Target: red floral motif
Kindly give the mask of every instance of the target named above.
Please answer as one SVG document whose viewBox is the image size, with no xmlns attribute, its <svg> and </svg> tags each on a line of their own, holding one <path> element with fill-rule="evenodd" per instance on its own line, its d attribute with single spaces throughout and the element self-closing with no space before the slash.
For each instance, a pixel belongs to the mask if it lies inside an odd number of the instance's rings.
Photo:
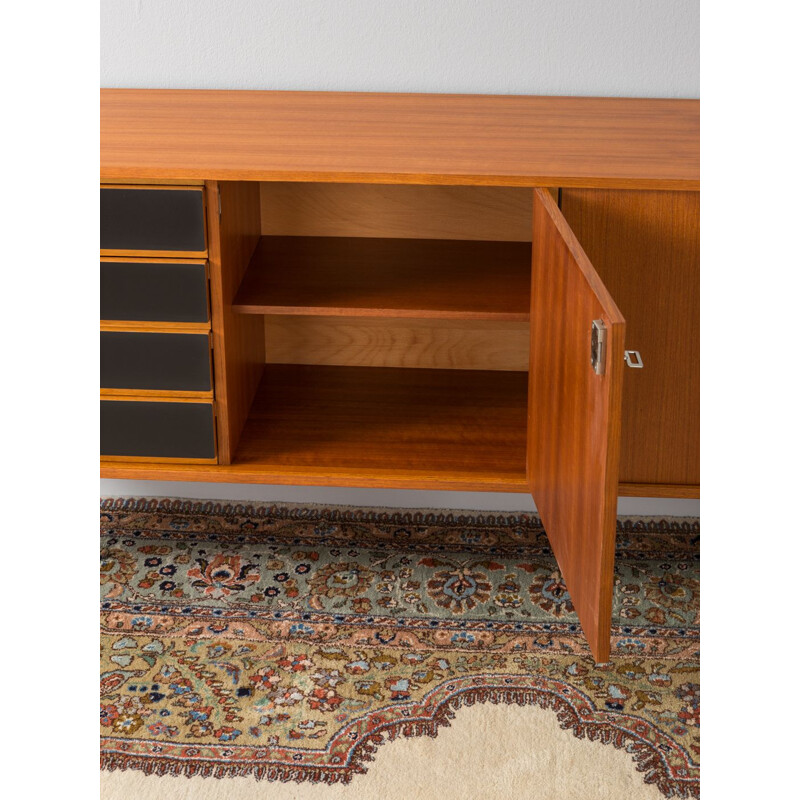
<svg viewBox="0 0 800 800">
<path fill-rule="evenodd" d="M 106 593 L 106 597 L 113 598 L 119 596 L 137 570 L 137 561 L 133 554 L 120 548 L 109 547 L 101 549 L 101 556 L 100 579 L 101 585 L 112 584 L 111 590 Z"/>
<path fill-rule="evenodd" d="M 342 703 L 344 698 L 336 694 L 335 690 L 318 687 L 313 690 L 308 697 L 308 704 L 312 709 L 326 712 L 333 711 Z"/>
<path fill-rule="evenodd" d="M 678 714 L 678 718 L 682 720 L 685 725 L 692 727 L 699 727 L 700 723 L 700 703 L 699 684 L 693 683 L 685 683 L 680 685 L 676 691 L 676 696 L 687 704 Z"/>
<path fill-rule="evenodd" d="M 295 655 L 297 656 L 283 658 L 277 662 L 277 665 L 283 669 L 290 672 L 300 672 L 314 667 L 314 663 L 305 655 Z"/>
<path fill-rule="evenodd" d="M 541 608 L 556 617 L 560 617 L 565 614 L 574 612 L 574 607 L 565 583 L 558 570 L 548 575 L 540 575 L 534 580 L 529 589 L 530 594 L 534 602 Z"/>
<path fill-rule="evenodd" d="M 320 568 L 309 581 L 309 587 L 314 594 L 330 598 L 339 597 L 355 597 L 364 593 L 372 582 L 375 572 L 356 562 L 337 562 Z"/>
<path fill-rule="evenodd" d="M 700 727 L 700 707 L 699 703 L 695 706 L 689 706 L 685 707 L 678 713 L 678 717 L 688 726 L 696 727 Z"/>
<path fill-rule="evenodd" d="M 275 707 L 286 706 L 292 706 L 300 702 L 304 699 L 304 695 L 300 689 L 296 687 L 291 687 L 284 689 L 280 689 L 270 695 L 270 701 Z"/>
<path fill-rule="evenodd" d="M 101 705 L 101 710 L 100 721 L 102 726 L 112 726 L 119 716 L 119 711 L 116 705 L 112 704 L 108 704 L 104 705 Z"/>
<path fill-rule="evenodd" d="M 282 678 L 278 671 L 270 667 L 264 667 L 255 674 L 250 676 L 250 681 L 256 689 L 263 689 L 272 690 L 281 682 Z"/>
<path fill-rule="evenodd" d="M 473 571 L 469 568 L 438 571 L 427 583 L 427 591 L 437 605 L 457 614 L 462 614 L 466 611 L 474 609 L 478 603 L 484 603 L 489 599 L 491 592 L 491 584 L 485 574 L 481 572 Z"/>
<path fill-rule="evenodd" d="M 199 567 L 195 567 L 187 572 L 188 577 L 193 579 L 192 584 L 195 588 L 202 589 L 204 595 L 218 599 L 243 590 L 249 585 L 259 580 L 258 566 L 254 564 L 243 564 L 240 556 L 219 554 L 209 562 L 202 558 L 196 559 Z"/>
<path fill-rule="evenodd" d="M 684 574 L 668 572 L 662 575 L 651 575 L 644 585 L 645 594 L 648 600 L 656 606 L 666 609 L 668 615 L 686 622 L 695 622 L 699 608 L 699 581 Z"/>
</svg>

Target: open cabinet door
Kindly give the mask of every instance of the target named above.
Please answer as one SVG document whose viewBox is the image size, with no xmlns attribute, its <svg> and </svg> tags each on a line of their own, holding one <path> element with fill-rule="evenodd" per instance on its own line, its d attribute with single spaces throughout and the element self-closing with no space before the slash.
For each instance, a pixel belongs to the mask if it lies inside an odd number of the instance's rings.
<svg viewBox="0 0 800 800">
<path fill-rule="evenodd" d="M 609 659 L 621 411 L 621 390 L 625 324 L 623 318 L 548 191 L 535 189 L 533 205 L 533 238 L 528 416 L 527 471 L 531 492 L 595 660 L 605 662 Z M 593 324 L 603 329 L 593 334 Z"/>
</svg>

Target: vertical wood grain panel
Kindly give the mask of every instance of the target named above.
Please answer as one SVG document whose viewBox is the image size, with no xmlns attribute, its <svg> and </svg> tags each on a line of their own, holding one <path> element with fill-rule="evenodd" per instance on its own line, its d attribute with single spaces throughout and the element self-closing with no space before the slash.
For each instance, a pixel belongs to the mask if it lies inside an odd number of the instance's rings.
<svg viewBox="0 0 800 800">
<path fill-rule="evenodd" d="M 620 481 L 633 484 L 666 484 L 699 491 L 699 192 L 684 192 L 563 189 L 562 212 L 625 317 L 627 347 L 641 351 L 644 369 L 626 369 L 623 395 Z"/>
<path fill-rule="evenodd" d="M 234 314 L 231 305 L 260 235 L 259 195 L 258 183 L 248 182 L 211 182 L 206 183 L 208 202 L 209 273 L 211 300 L 219 464 L 230 464 L 265 365 L 263 317 Z M 219 215 L 219 197 L 223 208 Z"/>
<path fill-rule="evenodd" d="M 528 404 L 528 476 L 532 493 L 594 658 L 601 662 L 609 659 L 616 511 L 624 320 L 547 191 L 534 191 L 531 314 L 531 345 Z M 608 341 L 605 375 L 596 375 L 590 363 L 591 323 L 600 318 L 606 324 Z"/>
</svg>

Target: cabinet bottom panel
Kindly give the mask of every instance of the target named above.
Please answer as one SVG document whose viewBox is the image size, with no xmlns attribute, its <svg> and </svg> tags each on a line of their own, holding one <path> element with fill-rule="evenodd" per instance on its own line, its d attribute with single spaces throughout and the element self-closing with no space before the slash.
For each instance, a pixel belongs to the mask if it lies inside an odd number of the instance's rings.
<svg viewBox="0 0 800 800">
<path fill-rule="evenodd" d="M 268 364 L 231 464 L 187 463 L 191 449 L 168 449 L 167 440 L 180 432 L 150 424 L 150 413 L 177 414 L 185 433 L 212 425 L 211 404 L 104 401 L 103 407 L 118 406 L 127 427 L 113 435 L 125 435 L 124 445 L 111 450 L 113 440 L 103 436 L 105 457 L 100 470 L 104 478 L 264 484 L 530 493 L 525 466 L 527 415 L 527 373 L 515 372 Z M 697 497 L 699 487 L 621 483 L 619 496 L 656 497 Z M 194 429 L 180 411 L 196 408 L 198 415 Z M 191 447 L 204 440 L 213 449 L 213 439 L 188 437 Z M 143 419 L 136 427 L 132 423 L 137 414 Z M 203 424 L 203 409 L 208 410 L 207 422 Z M 213 427 L 206 428 L 208 436 L 213 436 Z"/>
<path fill-rule="evenodd" d="M 141 477 L 232 482 L 501 491 L 526 491 L 525 436 L 527 421 L 527 373 L 521 372 L 318 366 L 267 364 L 231 464 L 212 467 L 159 465 L 104 465 L 103 475 L 124 478 L 136 473 Z"/>
</svg>

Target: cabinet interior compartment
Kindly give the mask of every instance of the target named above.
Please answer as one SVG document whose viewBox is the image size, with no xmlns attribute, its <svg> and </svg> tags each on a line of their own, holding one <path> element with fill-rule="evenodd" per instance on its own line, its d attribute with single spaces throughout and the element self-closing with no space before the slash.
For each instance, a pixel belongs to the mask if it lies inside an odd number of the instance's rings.
<svg viewBox="0 0 800 800">
<path fill-rule="evenodd" d="M 525 469 L 531 249 L 531 190 L 514 188 L 277 183 L 258 184 L 257 228 L 250 189 L 247 244 L 234 253 L 235 263 L 222 262 L 222 271 L 240 278 L 228 287 L 228 315 L 249 328 L 250 350 L 263 352 L 262 365 L 239 431 L 230 430 L 230 463 L 241 470 L 297 480 L 345 485 L 410 485 L 527 492 Z M 237 184 L 222 184 L 221 227 L 225 228 L 226 189 L 235 196 Z"/>
</svg>

